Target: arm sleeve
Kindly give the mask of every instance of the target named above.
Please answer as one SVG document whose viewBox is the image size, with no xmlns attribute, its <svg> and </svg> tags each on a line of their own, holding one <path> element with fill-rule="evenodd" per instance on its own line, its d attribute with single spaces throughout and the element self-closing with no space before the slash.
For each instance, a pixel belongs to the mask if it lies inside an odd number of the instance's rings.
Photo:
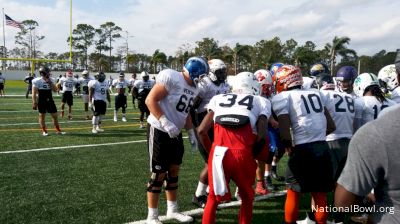
<svg viewBox="0 0 400 224">
<path fill-rule="evenodd" d="M 375 130 L 379 130 L 371 122 L 359 130 L 353 137 L 349 145 L 348 157 L 343 171 L 338 179 L 338 183 L 344 187 L 347 190 L 359 196 L 365 196 L 375 187 L 379 181 L 379 179 L 385 177 L 385 169 L 387 161 L 387 154 L 383 147 L 384 143 L 380 140 L 379 133 Z M 375 138 L 371 138 L 371 136 L 376 136 Z"/>
</svg>

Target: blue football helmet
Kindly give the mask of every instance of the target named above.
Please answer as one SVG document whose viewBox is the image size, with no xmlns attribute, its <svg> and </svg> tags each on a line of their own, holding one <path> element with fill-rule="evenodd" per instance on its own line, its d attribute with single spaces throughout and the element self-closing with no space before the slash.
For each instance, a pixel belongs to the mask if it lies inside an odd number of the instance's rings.
<svg viewBox="0 0 400 224">
<path fill-rule="evenodd" d="M 184 70 L 188 73 L 191 80 L 196 81 L 203 76 L 208 74 L 209 72 L 209 66 L 207 62 L 207 61 L 200 57 L 193 57 L 189 58 L 184 66 Z"/>
<path fill-rule="evenodd" d="M 276 71 L 285 64 L 278 62 L 273 64 L 272 64 L 270 69 L 271 75 L 272 76 L 274 76 Z"/>
</svg>

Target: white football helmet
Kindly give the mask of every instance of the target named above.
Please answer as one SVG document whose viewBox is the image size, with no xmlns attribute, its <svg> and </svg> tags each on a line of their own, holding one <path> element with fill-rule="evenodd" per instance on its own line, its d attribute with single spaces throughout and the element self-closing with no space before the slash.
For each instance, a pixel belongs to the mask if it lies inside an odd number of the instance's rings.
<svg viewBox="0 0 400 224">
<path fill-rule="evenodd" d="M 393 64 L 383 67 L 379 72 L 378 75 L 378 79 L 381 80 L 386 83 L 387 86 L 390 91 L 391 91 L 399 85 L 399 83 L 397 79 L 397 75 L 395 65 Z"/>
<path fill-rule="evenodd" d="M 379 87 L 379 81 L 377 77 L 372 73 L 363 73 L 359 75 L 358 75 L 354 82 L 353 87 L 354 92 L 357 96 L 362 97 L 366 88 L 373 85 L 378 85 Z"/>
<path fill-rule="evenodd" d="M 259 83 L 261 88 L 261 94 L 269 97 L 270 96 L 274 93 L 272 76 L 270 71 L 264 69 L 260 69 L 255 72 L 254 75 Z"/>
<path fill-rule="evenodd" d="M 218 82 L 220 83 L 225 82 L 227 75 L 227 68 L 225 64 L 222 60 L 218 59 L 212 59 L 208 61 L 209 69 L 209 78 L 214 82 Z"/>
<path fill-rule="evenodd" d="M 232 88 L 232 92 L 238 94 L 245 94 L 260 95 L 260 85 L 253 73 L 249 72 L 240 72 L 242 73 L 237 74 L 233 83 Z"/>
<path fill-rule="evenodd" d="M 81 75 L 83 76 L 81 77 L 88 78 L 89 74 L 90 73 L 86 70 L 85 70 L 83 71 L 82 71 Z"/>
</svg>

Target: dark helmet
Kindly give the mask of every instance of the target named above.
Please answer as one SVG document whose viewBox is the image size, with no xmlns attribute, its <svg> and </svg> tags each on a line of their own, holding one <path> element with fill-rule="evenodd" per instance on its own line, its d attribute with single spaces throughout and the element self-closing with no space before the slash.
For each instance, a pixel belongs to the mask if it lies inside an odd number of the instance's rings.
<svg viewBox="0 0 400 224">
<path fill-rule="evenodd" d="M 141 76 L 144 81 L 150 80 L 149 79 L 149 75 L 146 71 L 142 71 L 144 72 L 141 72 Z"/>
<path fill-rule="evenodd" d="M 184 66 L 184 70 L 189 73 L 189 77 L 194 81 L 200 78 L 200 76 L 207 75 L 209 72 L 209 67 L 207 61 L 205 60 L 201 57 L 192 57 L 190 58 L 189 58 Z"/>
<path fill-rule="evenodd" d="M 330 74 L 324 73 L 320 73 L 316 78 L 316 82 L 318 86 L 318 89 L 328 89 L 332 90 L 335 89 L 335 84 L 333 78 Z"/>
<path fill-rule="evenodd" d="M 328 66 L 324 63 L 320 62 L 322 63 L 317 63 L 312 66 L 311 67 L 309 72 L 310 76 L 317 76 L 323 73 L 329 74 L 330 72 Z"/>
<path fill-rule="evenodd" d="M 122 80 L 125 78 L 125 74 L 122 72 L 120 72 L 119 75 L 119 79 Z"/>
<path fill-rule="evenodd" d="M 101 71 L 97 73 L 95 77 L 99 82 L 103 82 L 106 78 L 106 74 L 105 76 L 104 72 Z"/>
<path fill-rule="evenodd" d="M 355 80 L 357 76 L 357 72 L 355 68 L 356 67 L 350 66 L 342 66 L 338 71 L 336 75 L 336 77 L 341 79 L 344 80 L 354 81 Z"/>
<path fill-rule="evenodd" d="M 50 75 L 50 69 L 49 68 L 44 66 L 40 66 L 39 71 L 40 75 L 42 76 L 46 76 Z"/>
</svg>

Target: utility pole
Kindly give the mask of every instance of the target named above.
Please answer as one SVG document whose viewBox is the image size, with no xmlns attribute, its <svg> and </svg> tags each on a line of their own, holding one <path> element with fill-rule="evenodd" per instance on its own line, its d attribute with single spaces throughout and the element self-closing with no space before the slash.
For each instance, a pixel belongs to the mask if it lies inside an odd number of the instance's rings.
<svg viewBox="0 0 400 224">
<path fill-rule="evenodd" d="M 128 41 L 129 37 L 135 37 L 133 36 L 129 36 L 129 32 L 128 31 L 124 31 L 126 32 L 126 40 L 125 38 L 126 42 L 126 72 L 129 72 L 129 64 L 128 60 L 129 52 L 129 48 Z"/>
</svg>

